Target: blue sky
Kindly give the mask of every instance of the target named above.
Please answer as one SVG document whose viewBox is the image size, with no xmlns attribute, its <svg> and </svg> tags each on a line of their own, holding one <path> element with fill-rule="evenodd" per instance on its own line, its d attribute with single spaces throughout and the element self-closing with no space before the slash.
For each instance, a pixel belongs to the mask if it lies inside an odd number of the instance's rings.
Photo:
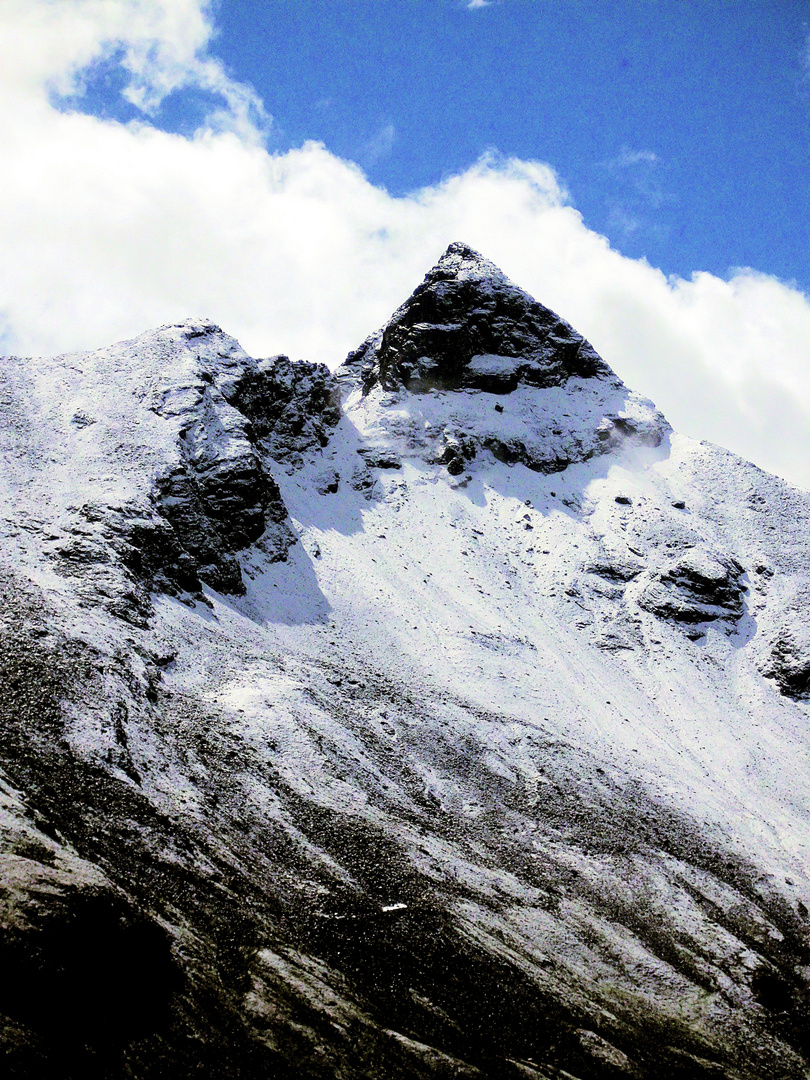
<svg viewBox="0 0 810 1080">
<path fill-rule="evenodd" d="M 627 385 L 656 402 L 678 431 L 722 444 L 772 471 L 810 488 L 810 298 L 809 243 L 810 0 L 251 0 L 1 0 L 0 22 L 0 350 L 34 355 L 95 348 L 186 317 L 212 318 L 256 357 L 279 353 L 336 366 L 406 298 L 451 241 L 465 240 L 584 334 Z"/>
<path fill-rule="evenodd" d="M 503 0 L 481 5 L 452 0 L 222 0 L 213 7 L 216 32 L 211 48 L 236 80 L 252 84 L 272 118 L 267 146 L 281 151 L 316 138 L 335 154 L 360 164 L 370 179 L 397 196 L 466 169 L 486 150 L 552 164 L 588 226 L 607 236 L 618 250 L 684 277 L 699 269 L 722 275 L 733 267 L 750 266 L 810 289 L 810 84 L 806 59 L 810 4 L 791 0 Z M 171 94 L 155 121 L 170 130 L 192 131 L 207 105 L 204 94 Z M 101 73 L 84 102 L 86 108 L 124 117 L 128 111 Z"/>
</svg>

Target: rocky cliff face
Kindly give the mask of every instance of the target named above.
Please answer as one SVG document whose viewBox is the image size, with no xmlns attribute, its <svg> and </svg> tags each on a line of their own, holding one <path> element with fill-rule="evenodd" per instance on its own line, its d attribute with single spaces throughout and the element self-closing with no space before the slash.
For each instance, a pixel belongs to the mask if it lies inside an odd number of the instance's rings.
<svg viewBox="0 0 810 1080">
<path fill-rule="evenodd" d="M 284 355 L 256 362 L 215 325 L 191 322 L 162 328 L 131 341 L 81 357 L 60 357 L 38 372 L 33 361 L 5 359 L 6 417 L 25 412 L 27 395 L 37 396 L 37 376 L 54 383 L 44 402 L 48 412 L 42 432 L 14 427 L 9 418 L 11 482 L 36 487 L 55 518 L 47 554 L 64 577 L 79 579 L 101 604 L 141 625 L 150 611 L 149 590 L 201 596 L 201 582 L 224 593 L 241 594 L 245 589 L 235 553 L 258 541 L 271 558 L 283 561 L 296 540 L 269 464 L 275 454 L 295 469 L 302 450 L 325 444 L 340 415 L 337 384 L 324 366 L 292 363 Z"/>
<path fill-rule="evenodd" d="M 562 319 L 510 282 L 493 264 L 463 243 L 454 243 L 382 330 L 372 336 L 346 360 L 346 367 L 357 370 L 366 394 L 377 383 L 390 390 L 400 387 L 423 392 L 429 389 L 475 389 L 497 394 L 510 393 L 520 384 L 542 387 L 561 386 L 572 377 L 609 377 L 613 375 L 589 343 Z"/>
<path fill-rule="evenodd" d="M 282 561 L 295 541 L 277 486 L 266 465 L 267 458 L 280 456 L 294 468 L 301 450 L 324 445 L 339 417 L 337 385 L 324 367 L 292 362 L 283 355 L 256 363 L 245 356 L 238 365 L 223 367 L 221 350 L 211 364 L 210 343 L 203 351 L 201 340 L 212 336 L 217 347 L 223 335 L 217 326 L 192 326 L 182 331 L 197 355 L 198 366 L 192 378 L 160 386 L 148 405 L 158 416 L 177 421 L 179 460 L 172 470 L 157 478 L 152 497 L 161 519 L 168 523 L 177 549 L 167 560 L 157 560 L 162 585 L 173 579 L 180 587 L 199 592 L 199 580 L 222 592 L 244 593 L 240 570 L 233 553 L 262 538 L 264 548 Z"/>
<path fill-rule="evenodd" d="M 452 244 L 409 299 L 394 314 L 388 323 L 348 357 L 337 376 L 347 388 L 358 386 L 363 398 L 384 405 L 380 417 L 386 447 L 404 441 L 403 452 L 445 465 L 451 475 L 460 475 L 479 453 L 511 465 L 519 463 L 541 473 L 561 472 L 572 463 L 610 452 L 625 441 L 657 447 L 670 428 L 651 404 L 629 393 L 586 340 L 555 314 L 514 285 L 490 262 L 464 244 Z M 391 408 L 397 401 L 408 401 L 405 409 Z M 436 395 L 443 395 L 441 408 L 435 409 Z"/>
<path fill-rule="evenodd" d="M 807 605 L 810 497 L 717 448 L 677 437 L 651 403 L 628 390 L 580 336 L 464 245 L 453 245 L 408 302 L 336 372 L 281 357 L 255 361 L 214 325 L 196 322 L 167 327 L 95 353 L 0 365 L 0 1034 L 10 1077 L 568 1078 L 802 1078 L 810 1067 L 810 889 Z"/>
</svg>

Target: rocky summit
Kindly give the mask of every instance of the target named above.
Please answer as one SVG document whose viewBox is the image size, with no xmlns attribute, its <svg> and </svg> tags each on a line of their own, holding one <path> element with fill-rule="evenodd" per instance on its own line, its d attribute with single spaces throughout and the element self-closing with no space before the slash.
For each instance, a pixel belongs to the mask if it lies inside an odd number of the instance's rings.
<svg viewBox="0 0 810 1080">
<path fill-rule="evenodd" d="M 612 374 L 590 345 L 562 319 L 510 282 L 496 266 L 464 244 L 454 243 L 382 330 L 372 336 L 345 360 L 346 369 L 358 369 L 366 392 L 378 382 L 387 390 L 403 386 L 411 390 L 473 388 L 495 393 L 509 393 L 520 383 L 542 387 L 563 385 L 572 376 L 586 377 Z"/>
<path fill-rule="evenodd" d="M 464 244 L 452 244 L 409 299 L 335 371 L 280 355 L 255 360 L 213 323 L 185 321 L 91 353 L 0 361 L 0 1034 L 4 1076 L 47 1080 L 229 1078 L 580 1080 L 807 1080 L 810 1070 L 810 496 L 717 447 L 679 436 L 650 402 L 626 388 L 583 337 Z"/>
</svg>

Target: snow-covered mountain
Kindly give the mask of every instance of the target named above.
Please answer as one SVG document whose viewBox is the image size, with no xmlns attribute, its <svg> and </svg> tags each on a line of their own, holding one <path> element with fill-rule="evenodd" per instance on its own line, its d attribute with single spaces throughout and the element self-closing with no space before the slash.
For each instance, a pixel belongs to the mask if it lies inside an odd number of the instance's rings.
<svg viewBox="0 0 810 1080">
<path fill-rule="evenodd" d="M 810 1074 L 810 626 L 810 496 L 717 447 L 677 436 L 652 404 L 627 389 L 582 337 L 465 245 L 453 244 L 408 301 L 336 371 L 279 356 L 255 361 L 215 325 L 188 321 L 88 354 L 0 362 L 0 838 L 0 1034 L 9 1077 L 615 1078 L 807 1078 Z"/>
</svg>

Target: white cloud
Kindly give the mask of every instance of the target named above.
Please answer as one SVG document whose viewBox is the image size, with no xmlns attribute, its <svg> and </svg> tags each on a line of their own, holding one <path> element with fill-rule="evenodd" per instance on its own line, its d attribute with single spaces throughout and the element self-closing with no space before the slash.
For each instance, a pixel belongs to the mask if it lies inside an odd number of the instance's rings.
<svg viewBox="0 0 810 1080">
<path fill-rule="evenodd" d="M 393 124 L 387 124 L 380 128 L 375 134 L 363 147 L 360 154 L 360 160 L 363 165 L 370 166 L 391 153 L 396 139 L 396 130 Z"/>
<path fill-rule="evenodd" d="M 154 114 L 166 96 L 174 91 L 192 87 L 217 95 L 223 104 L 207 118 L 213 129 L 230 128 L 244 138 L 256 137 L 268 122 L 262 103 L 252 89 L 231 79 L 220 62 L 205 53 L 213 33 L 208 0 L 4 0 L 0 9 L 0 89 L 6 104 L 30 106 L 42 103 L 50 93 L 68 97 L 80 92 L 86 78 L 98 64 L 115 58 L 126 77 L 124 97 L 146 115 Z"/>
<path fill-rule="evenodd" d="M 316 144 L 273 156 L 262 147 L 258 105 L 205 51 L 212 32 L 204 4 L 187 0 L 5 0 L 0 8 L 0 50 L 16 62 L 0 68 L 0 348 L 34 354 L 95 347 L 192 314 L 212 317 L 256 356 L 279 351 L 336 364 L 406 297 L 451 239 L 466 240 L 502 266 L 506 273 L 584 332 L 628 384 L 655 399 L 678 429 L 723 443 L 763 465 L 810 487 L 810 303 L 800 292 L 765 275 L 739 269 L 727 282 L 706 273 L 672 281 L 643 261 L 626 259 L 584 226 L 548 165 L 486 156 L 467 172 L 405 198 L 394 198 L 368 182 L 359 168 Z M 54 108 L 48 92 L 76 89 L 88 64 L 122 54 L 131 98 L 148 111 L 170 87 L 202 87 L 219 94 L 221 108 L 192 139 L 161 132 L 148 122 L 124 125 Z"/>
<path fill-rule="evenodd" d="M 624 145 L 617 156 L 607 163 L 609 168 L 626 168 L 641 164 L 645 164 L 652 165 L 658 163 L 659 157 L 655 152 L 647 150 L 633 150 L 629 147 Z"/>
<path fill-rule="evenodd" d="M 666 238 L 670 228 L 658 213 L 665 204 L 673 202 L 673 197 L 664 191 L 659 181 L 660 174 L 663 163 L 654 151 L 645 149 L 635 150 L 624 144 L 616 156 L 601 163 L 605 174 L 605 195 L 604 200 L 607 211 L 607 222 L 613 235 L 621 235 L 626 241 L 640 234 L 649 239 L 660 241 Z"/>
</svg>

